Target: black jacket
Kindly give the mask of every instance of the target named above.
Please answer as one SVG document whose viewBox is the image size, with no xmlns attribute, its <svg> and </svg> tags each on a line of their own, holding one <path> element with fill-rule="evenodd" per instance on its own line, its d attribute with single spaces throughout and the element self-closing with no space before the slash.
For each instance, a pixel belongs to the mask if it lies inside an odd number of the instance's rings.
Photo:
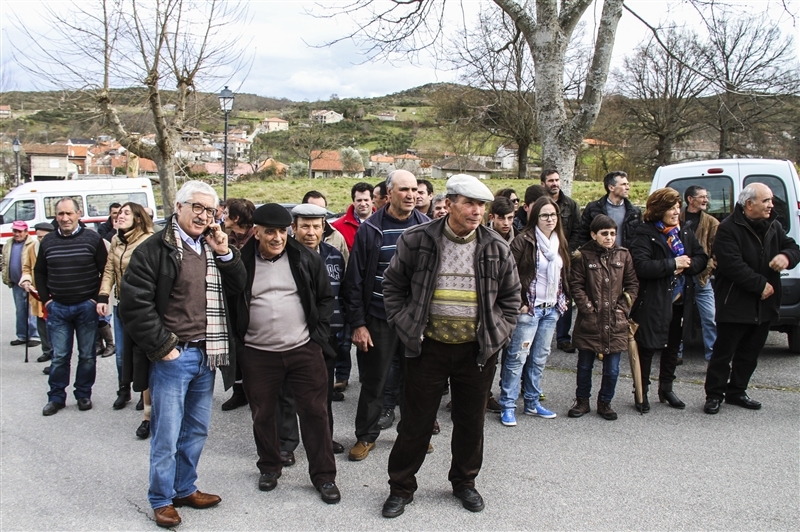
<svg viewBox="0 0 800 532">
<path fill-rule="evenodd" d="M 120 292 L 124 295 L 119 302 L 119 310 L 126 333 L 126 339 L 129 335 L 133 343 L 129 352 L 132 364 L 127 377 L 132 377 L 134 391 L 141 391 L 149 387 L 149 361 L 157 361 L 169 354 L 178 342 L 177 336 L 164 327 L 162 317 L 166 309 L 180 267 L 174 231 L 167 229 L 149 238 L 136 248 L 124 273 Z M 231 313 L 225 300 L 233 295 L 241 293 L 245 286 L 246 273 L 238 250 L 231 246 L 234 257 L 225 263 L 217 258 L 216 263 L 222 278 L 223 300 L 225 306 L 229 340 L 229 366 L 219 366 L 227 390 L 235 381 L 236 360 L 234 346 L 234 330 L 232 326 Z M 167 220 L 166 227 L 170 229 L 173 217 Z"/>
<path fill-rule="evenodd" d="M 607 215 L 608 193 L 598 200 L 588 203 L 583 211 L 581 218 L 580 228 L 576 235 L 573 235 L 570 242 L 570 248 L 574 250 L 591 240 L 590 229 L 591 223 L 596 216 L 602 214 Z M 637 227 L 642 224 L 642 214 L 639 208 L 634 206 L 628 199 L 624 199 L 626 213 L 623 227 L 617 229 L 622 232 L 622 246 L 629 249 Z"/>
<path fill-rule="evenodd" d="M 383 239 L 382 224 L 386 206 L 374 213 L 358 227 L 348 262 L 341 294 L 343 301 L 347 322 L 353 329 L 366 325 L 366 315 L 371 302 L 381 244 Z M 416 225 L 426 223 L 430 221 L 425 215 L 414 209 L 410 215 Z"/>
<path fill-rule="evenodd" d="M 110 242 L 113 237 L 116 233 L 116 231 L 113 226 L 114 223 L 110 215 L 107 220 L 99 225 L 97 228 L 97 233 L 104 239 Z"/>
<path fill-rule="evenodd" d="M 630 250 L 639 283 L 639 292 L 631 313 L 631 318 L 640 325 L 635 337 L 639 347 L 651 349 L 662 349 L 667 346 L 669 328 L 672 317 L 672 301 L 673 283 L 675 279 L 676 262 L 660 231 L 651 223 L 643 223 L 637 228 L 631 244 Z M 685 301 L 691 301 L 693 283 L 691 277 L 705 270 L 708 257 L 691 230 L 681 228 L 680 238 L 684 246 L 686 256 L 691 257 L 691 266 L 683 271 L 686 282 Z"/>
<path fill-rule="evenodd" d="M 780 273 L 769 268 L 769 262 L 777 255 L 783 253 L 789 258 L 789 269 L 794 268 L 800 261 L 800 251 L 796 242 L 787 235 L 780 222 L 776 220 L 775 208 L 767 222 L 768 227 L 762 239 L 748 223 L 741 206 L 737 204 L 733 213 L 720 223 L 713 246 L 713 252 L 716 258 L 715 282 L 716 322 L 758 324 L 778 319 L 781 299 L 781 288 Z M 774 294 L 764 300 L 760 299 L 767 282 L 774 288 Z"/>
<path fill-rule="evenodd" d="M 336 353 L 329 344 L 330 322 L 334 307 L 334 297 L 324 262 L 318 253 L 314 253 L 293 238 L 287 238 L 286 254 L 304 311 L 309 332 L 311 339 L 322 347 L 325 357 L 335 357 Z M 244 290 L 240 293 L 235 295 L 230 305 L 232 320 L 236 323 L 235 336 L 237 353 L 241 353 L 244 348 L 244 341 L 250 321 L 249 306 L 252 295 L 252 286 L 254 280 L 258 240 L 252 239 L 241 249 L 241 259 L 246 270 L 246 280 Z M 265 327 L 280 327 L 280 323 L 264 324 Z"/>
<path fill-rule="evenodd" d="M 570 251 L 575 251 L 580 245 L 577 241 L 580 231 L 581 223 L 580 210 L 577 202 L 562 192 L 560 192 L 557 203 L 559 207 L 562 229 L 564 237 L 569 244 Z"/>
</svg>

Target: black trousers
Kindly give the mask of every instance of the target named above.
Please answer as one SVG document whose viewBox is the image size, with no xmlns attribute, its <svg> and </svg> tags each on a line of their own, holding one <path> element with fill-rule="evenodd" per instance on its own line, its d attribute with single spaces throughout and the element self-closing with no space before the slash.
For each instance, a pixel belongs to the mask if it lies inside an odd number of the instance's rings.
<svg viewBox="0 0 800 532">
<path fill-rule="evenodd" d="M 749 381 L 757 366 L 757 360 L 769 333 L 769 322 L 758 325 L 752 325 L 737 323 L 717 323 L 717 339 L 714 346 L 706 377 L 705 388 L 707 398 L 713 398 L 721 400 L 726 396 L 734 397 L 744 394 L 748 388 Z"/>
<path fill-rule="evenodd" d="M 244 377 L 243 386 L 250 405 L 253 422 L 253 430 L 258 456 L 257 466 L 261 473 L 281 473 L 280 445 L 276 419 L 276 402 L 285 381 L 290 389 L 296 401 L 303 441 L 309 463 L 309 473 L 314 487 L 335 480 L 336 470 L 326 404 L 327 388 L 327 372 L 322 348 L 312 340 L 302 346 L 285 352 L 272 352 L 245 347 L 240 360 Z"/>
<path fill-rule="evenodd" d="M 485 410 L 497 360 L 496 354 L 490 357 L 483 368 L 479 368 L 476 361 L 479 354 L 478 343 L 451 345 L 426 339 L 423 343 L 421 356 L 413 358 L 405 358 L 403 400 L 403 421 L 389 458 L 388 469 L 391 494 L 407 498 L 417 490 L 416 475 L 425 459 L 431 436 L 431 428 L 436 418 L 444 386 L 449 377 L 451 390 L 453 431 L 451 441 L 452 462 L 448 477 L 455 491 L 474 487 L 476 478 L 482 466 Z"/>
<path fill-rule="evenodd" d="M 297 448 L 300 440 L 300 432 L 297 419 L 297 413 L 295 401 L 288 383 L 284 383 L 281 393 L 278 399 L 276 416 L 280 441 L 280 451 L 294 452 Z M 328 419 L 331 436 L 333 436 L 333 422 L 332 405 L 335 358 L 326 357 L 325 361 L 328 374 L 327 376 L 328 384 L 327 397 Z"/>
<path fill-rule="evenodd" d="M 367 315 L 367 327 L 371 336 L 374 346 L 367 351 L 363 353 L 360 365 L 361 387 L 357 408 L 355 423 L 355 436 L 358 441 L 375 442 L 381 432 L 377 425 L 383 408 L 384 392 L 392 360 L 396 352 L 402 357 L 405 349 L 394 331 L 386 321 Z M 430 421 L 429 428 L 433 426 L 433 420 Z"/>
<path fill-rule="evenodd" d="M 640 347 L 639 352 L 642 381 L 645 386 L 651 385 L 650 376 L 653 356 L 660 351 L 661 352 L 660 361 L 659 384 L 659 389 L 672 390 L 672 384 L 676 377 L 675 373 L 677 365 L 678 355 L 683 333 L 683 323 L 684 305 L 673 305 L 672 310 L 672 318 L 669 325 L 668 340 L 667 346 L 662 349 L 655 349 Z"/>
</svg>

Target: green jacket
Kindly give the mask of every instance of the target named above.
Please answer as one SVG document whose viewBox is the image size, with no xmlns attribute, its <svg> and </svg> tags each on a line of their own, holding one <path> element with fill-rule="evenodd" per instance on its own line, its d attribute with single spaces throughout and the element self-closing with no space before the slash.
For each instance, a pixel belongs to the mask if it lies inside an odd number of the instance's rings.
<svg viewBox="0 0 800 532">
<path fill-rule="evenodd" d="M 393 327 L 406 348 L 405 357 L 418 357 L 421 353 L 424 328 L 427 323 L 430 304 L 436 284 L 441 261 L 440 257 L 439 240 L 448 217 L 416 226 L 405 231 L 398 241 L 396 252 L 384 275 L 383 285 L 384 303 L 389 324 Z M 477 336 L 480 349 L 478 365 L 483 366 L 487 360 L 507 345 L 516 324 L 520 305 L 520 283 L 516 266 L 508 245 L 497 233 L 482 225 L 477 228 L 477 247 L 475 255 L 475 269 L 478 303 L 478 321 Z"/>
</svg>

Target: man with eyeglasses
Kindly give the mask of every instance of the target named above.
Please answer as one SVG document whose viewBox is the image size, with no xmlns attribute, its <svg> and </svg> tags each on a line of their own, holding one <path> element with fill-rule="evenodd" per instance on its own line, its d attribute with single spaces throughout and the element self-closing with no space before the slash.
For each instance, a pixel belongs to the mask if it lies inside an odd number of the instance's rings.
<svg viewBox="0 0 800 532">
<path fill-rule="evenodd" d="M 574 242 L 570 242 L 570 248 L 575 249 L 590 241 L 590 224 L 598 214 L 604 214 L 610 217 L 616 222 L 618 228 L 616 245 L 628 248 L 636 229 L 642 222 L 641 210 L 633 205 L 628 199 L 630 188 L 627 173 L 623 171 L 612 171 L 605 176 L 603 181 L 607 194 L 598 200 L 588 203 L 581 216 L 580 228 Z"/>
<path fill-rule="evenodd" d="M 163 231 L 145 241 L 134 251 L 122 281 L 119 311 L 125 327 L 133 342 L 133 389 L 140 392 L 149 387 L 152 398 L 149 499 L 158 527 L 174 527 L 182 522 L 175 507 L 187 506 L 201 510 L 217 505 L 222 499 L 218 496 L 200 492 L 196 486 L 198 461 L 208 434 L 216 370 L 220 369 L 227 390 L 235 380 L 236 361 L 234 336 L 229 317 L 228 298 L 234 298 L 243 291 L 246 281 L 246 272 L 238 250 L 228 244 L 228 237 L 214 219 L 219 199 L 214 189 L 200 181 L 187 181 L 177 194 L 175 212 L 168 220 Z"/>
<path fill-rule="evenodd" d="M 716 340 L 715 303 L 713 288 L 710 278 L 713 273 L 716 263 L 712 254 L 712 248 L 719 224 L 717 219 L 706 213 L 709 203 L 709 196 L 707 190 L 697 185 L 692 185 L 685 190 L 684 197 L 686 205 L 680 216 L 681 226 L 693 232 L 709 258 L 706 268 L 703 272 L 693 278 L 695 303 L 700 316 L 706 362 L 710 361 L 714 344 Z M 678 365 L 682 364 L 682 346 L 679 354 Z"/>
<path fill-rule="evenodd" d="M 48 402 L 42 412 L 44 416 L 51 416 L 66 406 L 66 388 L 69 384 L 73 341 L 73 330 L 78 346 L 78 358 L 74 386 L 74 394 L 80 411 L 92 409 L 91 396 L 96 374 L 96 353 L 94 346 L 98 323 L 96 311 L 96 302 L 107 257 L 107 249 L 98 233 L 85 228 L 80 221 L 82 213 L 80 205 L 72 198 L 64 197 L 55 204 L 58 229 L 42 238 L 34 272 L 35 282 L 41 301 L 48 313 L 47 327 L 53 350 L 49 383 Z"/>
</svg>

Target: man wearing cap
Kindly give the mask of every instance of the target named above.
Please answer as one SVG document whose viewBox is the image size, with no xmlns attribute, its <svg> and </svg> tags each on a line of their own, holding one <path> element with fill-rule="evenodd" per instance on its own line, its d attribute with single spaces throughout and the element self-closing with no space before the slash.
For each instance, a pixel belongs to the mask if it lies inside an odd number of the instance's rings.
<svg viewBox="0 0 800 532">
<path fill-rule="evenodd" d="M 53 350 L 49 383 L 48 402 L 41 413 L 46 416 L 53 415 L 66 406 L 66 389 L 70 380 L 70 366 L 74 340 L 77 340 L 78 358 L 74 384 L 74 396 L 81 411 L 92 409 L 91 395 L 96 375 L 96 357 L 95 342 L 98 324 L 96 309 L 96 301 L 107 257 L 107 247 L 97 232 L 86 229 L 80 221 L 82 213 L 79 203 L 70 197 L 64 197 L 55 204 L 58 228 L 41 240 L 34 272 L 35 283 L 42 303 L 48 312 L 47 327 Z"/>
<path fill-rule="evenodd" d="M 19 285 L 22 274 L 24 251 L 29 241 L 28 224 L 20 219 L 12 223 L 12 238 L 8 239 L 4 245 L 2 254 L 4 258 L 2 270 L 2 282 L 12 289 L 16 312 L 16 339 L 10 341 L 11 346 L 23 345 L 27 342 L 29 346 L 39 345 L 39 335 L 37 331 L 35 316 L 30 310 L 26 291 Z"/>
<path fill-rule="evenodd" d="M 29 301 L 32 313 L 36 318 L 36 323 L 42 347 L 42 355 L 37 358 L 37 362 L 45 362 L 51 360 L 53 349 L 47 332 L 46 315 L 42 304 L 39 298 L 34 281 L 34 269 L 39 251 L 40 241 L 48 234 L 54 230 L 53 225 L 47 222 L 43 222 L 35 224 L 36 239 L 28 239 L 24 250 L 22 268 L 22 275 L 20 279 L 19 286 L 29 294 Z M 49 374 L 49 365 L 46 369 L 46 374 Z"/>
<path fill-rule="evenodd" d="M 226 389 L 231 387 L 235 379 L 236 357 L 227 298 L 237 296 L 244 289 L 246 274 L 239 251 L 228 243 L 228 237 L 214 220 L 218 199 L 216 191 L 207 184 L 199 181 L 187 181 L 176 194 L 175 214 L 168 218 L 164 230 L 140 244 L 133 253 L 123 277 L 121 292 L 126 295 L 119 302 L 120 316 L 133 344 L 133 387 L 136 392 L 149 388 L 152 399 L 149 489 L 148 496 L 158 527 L 172 527 L 182 523 L 176 507 L 188 506 L 197 509 L 209 508 L 221 503 L 221 497 L 199 491 L 196 486 L 198 462 L 208 435 L 216 372 L 219 367 Z"/>
<path fill-rule="evenodd" d="M 345 270 L 345 261 L 341 253 L 334 247 L 322 241 L 324 230 L 323 225 L 328 209 L 312 204 L 301 204 L 292 209 L 293 220 L 291 227 L 295 239 L 313 252 L 318 253 L 324 262 L 334 297 L 334 307 L 330 322 L 330 330 L 328 342 L 336 352 L 339 345 L 338 336 L 344 328 L 344 317 L 341 307 L 339 293 Z M 299 444 L 300 436 L 297 421 L 297 411 L 294 400 L 288 385 L 285 382 L 278 403 L 278 412 L 281 458 L 284 466 L 292 466 L 295 462 L 294 451 Z M 333 417 L 331 405 L 333 399 L 334 385 L 333 381 L 334 371 L 334 358 L 325 357 L 326 366 L 328 373 L 328 389 L 327 400 L 328 418 L 331 435 L 333 435 Z M 334 454 L 342 453 L 344 449 L 340 443 L 333 441 L 332 446 Z"/>
<path fill-rule="evenodd" d="M 260 475 L 258 486 L 261 491 L 270 491 L 276 488 L 283 467 L 276 418 L 277 401 L 284 384 L 288 385 L 296 404 L 312 482 L 324 502 L 331 504 L 338 503 L 341 497 L 335 482 L 336 470 L 327 408 L 328 378 L 325 357 L 334 357 L 335 353 L 329 343 L 331 317 L 334 307 L 334 298 L 325 265 L 320 255 L 287 235 L 293 217 L 279 204 L 267 203 L 254 211 L 255 238 L 242 248 L 242 260 L 247 271 L 247 283 L 243 294 L 236 298 L 235 315 L 238 354 L 242 369 L 244 389 L 250 404 Z"/>
<path fill-rule="evenodd" d="M 383 293 L 388 322 L 405 346 L 405 380 L 402 427 L 391 451 L 388 465 L 390 494 L 383 507 L 383 517 L 395 517 L 403 513 L 405 505 L 411 502 L 417 487 L 415 475 L 423 463 L 431 436 L 430 427 L 435 419 L 445 384 L 449 379 L 452 398 L 452 459 L 449 477 L 455 495 L 466 509 L 477 513 L 484 508 L 483 499 L 475 488 L 475 479 L 482 465 L 484 415 L 498 354 L 508 342 L 516 322 L 520 300 L 520 282 L 509 246 L 497 233 L 482 225 L 486 203 L 493 200 L 492 192 L 475 177 L 460 174 L 450 177 L 446 185 L 449 214 L 445 218 L 408 230 L 398 240 L 396 253 L 384 274 Z"/>
<path fill-rule="evenodd" d="M 395 354 L 402 355 L 403 348 L 396 333 L 389 326 L 384 305 L 382 287 L 383 273 L 394 255 L 397 240 L 407 229 L 430 221 L 427 217 L 415 209 L 417 182 L 414 174 L 405 170 L 396 170 L 387 175 L 387 190 L 389 202 L 365 221 L 358 229 L 348 263 L 343 290 L 346 318 L 352 329 L 352 342 L 362 352 L 360 366 L 361 387 L 355 421 L 356 444 L 351 448 L 348 458 L 352 461 L 364 460 L 373 448 L 380 431 L 378 424 L 383 408 L 384 390 L 392 361 Z M 429 434 L 434 420 L 429 423 Z"/>
</svg>

